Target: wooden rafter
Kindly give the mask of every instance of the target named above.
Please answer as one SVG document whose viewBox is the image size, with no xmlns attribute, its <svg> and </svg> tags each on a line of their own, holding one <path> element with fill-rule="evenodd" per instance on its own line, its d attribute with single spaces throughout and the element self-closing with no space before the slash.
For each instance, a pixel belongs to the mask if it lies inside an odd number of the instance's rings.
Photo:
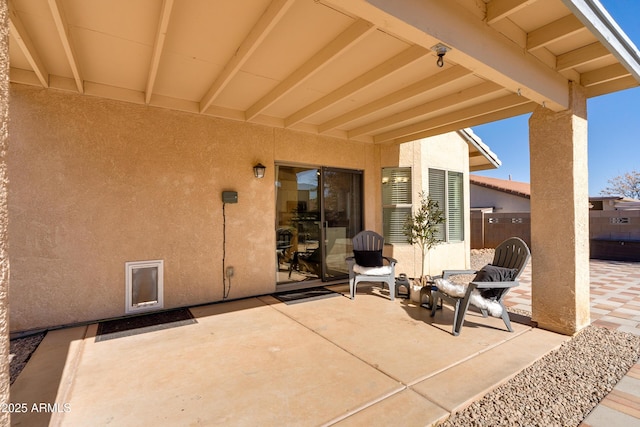
<svg viewBox="0 0 640 427">
<path fill-rule="evenodd" d="M 512 14 L 533 3 L 538 0 L 492 0 L 487 4 L 486 19 L 487 23 L 491 25 L 496 22 L 507 17 Z"/>
<path fill-rule="evenodd" d="M 174 0 L 163 0 L 159 23 L 156 34 L 153 51 L 145 92 L 145 103 L 149 103 L 152 95 L 155 82 L 157 76 L 158 68 L 162 53 L 169 23 Z"/>
<path fill-rule="evenodd" d="M 371 133 L 381 129 L 387 128 L 396 124 L 421 117 L 456 105 L 479 97 L 503 90 L 501 86 L 491 82 L 485 82 L 454 94 L 448 95 L 395 114 L 386 117 L 351 130 L 347 133 L 350 139 L 360 135 Z"/>
<path fill-rule="evenodd" d="M 386 132 L 374 136 L 374 142 L 381 143 L 390 141 L 430 129 L 456 123 L 466 119 L 483 115 L 488 113 L 506 109 L 530 102 L 532 102 L 525 97 L 512 94 L 503 97 L 445 114 Z"/>
<path fill-rule="evenodd" d="M 460 79 L 467 76 L 471 75 L 471 71 L 459 65 L 455 65 L 436 74 L 374 101 L 340 116 L 330 120 L 318 126 L 318 132 L 323 133 L 336 128 L 347 123 L 363 118 L 381 109 L 404 101 Z"/>
<path fill-rule="evenodd" d="M 244 64 L 282 18 L 290 7 L 294 2 L 294 0 L 274 0 L 270 4 L 231 58 L 225 66 L 221 74 L 216 79 L 200 102 L 200 113 L 204 112 L 209 107 L 237 73 Z"/>
<path fill-rule="evenodd" d="M 83 81 L 77 61 L 73 46 L 68 35 L 67 30 L 68 27 L 65 19 L 61 11 L 62 9 L 60 4 L 60 0 L 48 0 L 49 7 L 51 11 L 56 28 L 66 56 L 67 60 L 72 72 L 79 93 L 84 93 Z"/>
<path fill-rule="evenodd" d="M 316 101 L 299 110 L 285 119 L 285 127 L 289 127 L 320 111 L 365 88 L 379 80 L 386 77 L 423 57 L 428 52 L 422 47 L 414 45 L 399 54 L 370 70 Z"/>
<path fill-rule="evenodd" d="M 635 78 L 630 75 L 629 76 L 609 81 L 586 88 L 586 93 L 587 97 L 593 97 L 598 96 L 631 88 L 638 87 L 639 85 Z"/>
<path fill-rule="evenodd" d="M 49 87 L 48 76 L 48 72 L 37 52 L 37 50 L 16 11 L 13 7 L 13 3 L 9 2 L 9 19 L 10 31 L 21 50 L 29 63 L 42 86 L 46 88 Z"/>
<path fill-rule="evenodd" d="M 620 63 L 616 63 L 608 66 L 581 74 L 580 83 L 583 87 L 588 87 L 604 83 L 626 77 L 631 75 L 629 71 L 624 68 Z"/>
<path fill-rule="evenodd" d="M 557 20 L 541 27 L 527 34 L 527 50 L 531 51 L 540 48 L 544 47 L 551 43 L 569 36 L 581 31 L 586 31 L 586 27 L 581 22 L 578 18 L 571 14 Z"/>
<path fill-rule="evenodd" d="M 517 105 L 499 110 L 477 115 L 472 117 L 438 126 L 388 141 L 397 144 L 434 136 L 450 132 L 456 131 L 460 129 L 471 127 L 508 118 L 513 117 L 532 112 L 538 107 L 537 103 L 530 101 L 523 104 Z"/>
<path fill-rule="evenodd" d="M 608 56 L 612 56 L 611 52 L 603 45 L 599 42 L 596 42 L 574 50 L 560 55 L 559 54 L 556 60 L 556 70 L 561 72 L 573 68 L 581 66 Z"/>
<path fill-rule="evenodd" d="M 247 121 L 251 120 L 267 108 L 321 69 L 340 54 L 370 33 L 375 30 L 375 26 L 366 20 L 359 19 L 314 55 L 273 89 L 253 105 L 244 113 Z"/>
</svg>

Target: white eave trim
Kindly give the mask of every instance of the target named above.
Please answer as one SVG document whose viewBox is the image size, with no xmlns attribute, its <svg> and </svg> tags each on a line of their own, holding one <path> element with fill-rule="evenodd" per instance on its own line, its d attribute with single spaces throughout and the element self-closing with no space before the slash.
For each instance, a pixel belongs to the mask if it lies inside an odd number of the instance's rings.
<svg viewBox="0 0 640 427">
<path fill-rule="evenodd" d="M 640 53 L 638 49 L 613 19 L 598 0 L 561 0 L 571 11 L 611 52 L 620 62 L 633 76 L 636 81 L 640 84 Z"/>
<path fill-rule="evenodd" d="M 465 128 L 457 131 L 460 136 L 469 144 L 476 148 L 488 161 L 494 168 L 499 168 L 502 163 L 498 156 L 493 152 L 491 150 L 470 128 Z M 490 167 L 484 168 L 489 169 Z"/>
</svg>

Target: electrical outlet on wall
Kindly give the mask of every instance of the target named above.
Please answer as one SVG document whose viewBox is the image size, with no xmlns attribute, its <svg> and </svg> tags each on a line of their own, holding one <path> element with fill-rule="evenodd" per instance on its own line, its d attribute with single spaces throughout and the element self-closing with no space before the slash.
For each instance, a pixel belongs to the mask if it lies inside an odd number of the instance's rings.
<svg viewBox="0 0 640 427">
<path fill-rule="evenodd" d="M 234 275 L 234 267 L 230 267 L 232 266 L 226 268 L 226 276 L 230 278 L 231 277 Z"/>
</svg>

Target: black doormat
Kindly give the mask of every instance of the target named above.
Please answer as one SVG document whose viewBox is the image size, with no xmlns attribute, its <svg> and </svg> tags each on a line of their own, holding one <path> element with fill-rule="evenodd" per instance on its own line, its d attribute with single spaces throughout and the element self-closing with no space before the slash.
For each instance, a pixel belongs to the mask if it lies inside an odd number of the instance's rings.
<svg viewBox="0 0 640 427">
<path fill-rule="evenodd" d="M 273 296 L 286 304 L 293 304 L 317 300 L 333 297 L 342 296 L 342 294 L 323 287 L 317 287 L 301 290 L 291 291 L 274 294 Z"/>
<path fill-rule="evenodd" d="M 172 328 L 197 323 L 197 321 L 188 309 L 179 309 L 175 310 L 161 312 L 141 315 L 119 319 L 102 322 L 99 323 L 96 338 L 96 342 L 140 334 L 148 332 Z"/>
</svg>

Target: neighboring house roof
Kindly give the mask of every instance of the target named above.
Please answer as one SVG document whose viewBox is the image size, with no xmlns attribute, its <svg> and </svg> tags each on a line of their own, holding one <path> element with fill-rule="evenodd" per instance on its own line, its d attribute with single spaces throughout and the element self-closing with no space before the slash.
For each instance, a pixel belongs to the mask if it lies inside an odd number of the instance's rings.
<svg viewBox="0 0 640 427">
<path fill-rule="evenodd" d="M 530 188 L 530 184 L 528 183 L 514 181 L 475 175 L 469 175 L 470 183 L 514 195 L 529 199 L 531 194 Z"/>
<path fill-rule="evenodd" d="M 475 171 L 498 168 L 502 163 L 495 153 L 493 153 L 489 147 L 469 128 L 466 128 L 458 131 L 458 133 L 468 143 L 469 149 L 469 167 L 470 171 Z"/>
</svg>

